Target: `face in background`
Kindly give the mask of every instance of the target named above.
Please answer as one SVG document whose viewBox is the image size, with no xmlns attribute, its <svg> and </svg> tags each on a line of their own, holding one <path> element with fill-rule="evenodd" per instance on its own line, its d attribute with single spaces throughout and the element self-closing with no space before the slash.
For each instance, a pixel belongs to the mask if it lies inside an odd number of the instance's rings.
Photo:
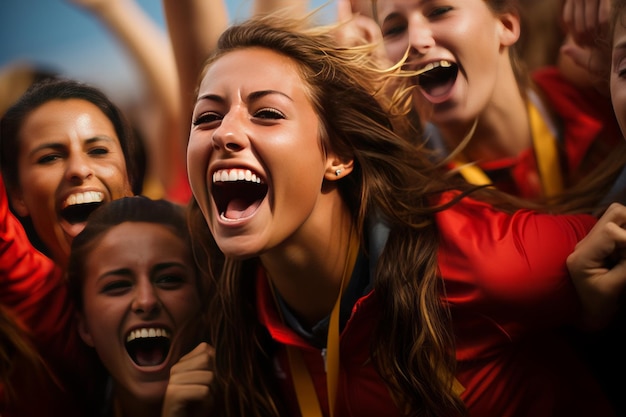
<svg viewBox="0 0 626 417">
<path fill-rule="evenodd" d="M 30 216 L 36 231 L 56 262 L 65 267 L 70 250 L 71 241 L 83 229 L 86 216 L 101 203 L 132 194 L 123 153 L 113 124 L 98 107 L 86 100 L 70 99 L 48 101 L 30 113 L 25 120 L 19 135 L 20 147 L 18 156 L 19 189 L 11 193 L 12 204 L 20 216 Z"/>
<path fill-rule="evenodd" d="M 264 48 L 246 48 L 226 53 L 208 68 L 201 83 L 193 115 L 193 123 L 188 146 L 188 172 L 193 193 L 214 237 L 220 248 L 227 256 L 244 257 L 256 256 L 298 238 L 300 232 L 309 233 L 328 219 L 317 219 L 318 205 L 325 204 L 322 189 L 324 179 L 335 180 L 334 168 L 330 174 L 333 157 L 325 152 L 321 143 L 319 119 L 307 93 L 307 84 L 301 77 L 296 65 L 290 58 Z"/>
<path fill-rule="evenodd" d="M 116 395 L 152 403 L 162 401 L 168 383 L 170 369 L 182 355 L 188 352 L 197 341 L 190 340 L 196 329 L 188 323 L 199 316 L 200 308 L 199 295 L 190 247 L 183 239 L 172 232 L 170 228 L 163 225 L 143 222 L 125 222 L 111 228 L 95 243 L 84 262 L 85 273 L 82 291 L 83 309 L 79 321 L 79 332 L 84 342 L 95 348 L 102 362 L 116 382 Z"/>
<path fill-rule="evenodd" d="M 612 59 L 610 77 L 610 91 L 613 108 L 621 130 L 623 135 L 626 135 L 626 28 L 623 22 L 623 17 L 626 13 L 622 12 L 620 17 L 617 18 L 613 34 L 613 38 Z"/>
<path fill-rule="evenodd" d="M 401 60 L 409 47 L 408 67 L 415 70 L 430 69 L 414 80 L 420 87 L 416 95 L 416 100 L 420 107 L 427 110 L 426 117 L 436 124 L 473 121 L 482 112 L 502 86 L 499 81 L 506 79 L 506 88 L 517 89 L 517 84 L 510 85 L 508 75 L 512 70 L 512 65 L 506 48 L 514 44 L 519 38 L 519 18 L 511 13 L 495 14 L 484 0 L 448 0 L 444 1 L 402 0 L 352 0 L 353 11 L 373 17 L 372 2 L 376 5 L 376 18 L 381 29 L 388 57 L 393 63 Z"/>
</svg>

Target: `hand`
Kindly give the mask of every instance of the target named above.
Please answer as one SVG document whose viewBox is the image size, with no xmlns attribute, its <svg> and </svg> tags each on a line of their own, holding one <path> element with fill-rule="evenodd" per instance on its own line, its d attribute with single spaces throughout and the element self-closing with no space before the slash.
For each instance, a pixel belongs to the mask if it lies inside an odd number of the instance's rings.
<svg viewBox="0 0 626 417">
<path fill-rule="evenodd" d="M 626 207 L 617 203 L 613 203 L 590 231 L 586 237 L 581 240 L 567 260 L 567 266 L 583 306 L 583 323 L 587 328 L 598 329 L 607 325 L 619 308 L 619 299 L 626 285 L 626 220 Z"/>
<path fill-rule="evenodd" d="M 391 66 L 386 54 L 381 30 L 377 23 L 370 17 L 360 14 L 353 14 L 350 0 L 337 0 L 337 19 L 339 23 L 339 27 L 335 32 L 338 44 L 347 47 L 351 47 L 369 44 L 377 45 L 372 53 L 372 59 L 380 68 L 386 68 Z"/>
<path fill-rule="evenodd" d="M 611 0 L 565 0 L 563 6 L 562 17 L 568 33 L 570 33 L 578 44 L 582 46 L 591 46 L 597 43 L 598 39 L 607 40 L 609 19 L 611 4 Z"/>
<path fill-rule="evenodd" d="M 611 57 L 609 48 L 605 45 L 587 46 L 583 46 L 575 42 L 572 36 L 568 35 L 564 41 L 560 51 L 559 65 L 563 74 L 571 80 L 574 84 L 585 87 L 590 86 L 594 88 L 604 96 L 610 97 L 610 85 L 609 87 L 610 73 Z M 572 64 L 568 64 L 565 60 L 569 60 Z"/>
<path fill-rule="evenodd" d="M 214 359 L 215 351 L 213 347 L 204 342 L 182 357 L 172 368 L 170 372 L 170 377 L 165 396 L 162 412 L 162 417 L 192 417 L 209 415 L 213 404 L 210 387 L 214 377 Z"/>
</svg>

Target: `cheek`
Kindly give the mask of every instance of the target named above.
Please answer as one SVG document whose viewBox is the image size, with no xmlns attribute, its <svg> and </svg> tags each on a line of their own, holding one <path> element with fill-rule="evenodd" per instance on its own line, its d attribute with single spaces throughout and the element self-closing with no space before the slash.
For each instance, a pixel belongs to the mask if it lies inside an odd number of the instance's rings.
<svg viewBox="0 0 626 417">
<path fill-rule="evenodd" d="M 408 38 L 404 38 L 400 40 L 389 41 L 391 42 L 385 42 L 385 50 L 388 58 L 394 63 L 399 62 L 403 57 L 405 52 L 408 45 Z"/>
<path fill-rule="evenodd" d="M 201 181 L 204 182 L 205 180 L 211 149 L 207 143 L 203 143 L 192 135 L 189 142 L 187 150 L 187 160 L 188 172 L 191 180 L 195 182 Z"/>
<path fill-rule="evenodd" d="M 201 304 L 199 299 L 199 295 L 195 287 L 192 287 L 187 290 L 162 296 L 162 301 L 167 307 L 170 312 L 175 316 L 175 320 L 179 323 L 184 323 L 191 320 L 192 321 L 199 316 L 201 308 Z"/>
</svg>

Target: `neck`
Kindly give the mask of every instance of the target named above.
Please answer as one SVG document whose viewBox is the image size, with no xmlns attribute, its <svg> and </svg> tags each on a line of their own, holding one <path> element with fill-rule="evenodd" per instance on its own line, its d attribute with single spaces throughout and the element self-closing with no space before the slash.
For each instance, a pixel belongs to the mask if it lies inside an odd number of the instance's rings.
<svg viewBox="0 0 626 417">
<path fill-rule="evenodd" d="M 312 325 L 330 314 L 338 296 L 350 246 L 351 216 L 345 209 L 344 212 L 321 220 L 320 224 L 307 226 L 308 232 L 300 231 L 301 236 L 285 243 L 275 250 L 262 256 L 261 260 L 274 287 L 284 300 L 305 324 Z M 347 281 L 352 271 L 348 271 Z"/>
<path fill-rule="evenodd" d="M 144 399 L 139 399 L 132 394 L 126 391 L 122 392 L 120 390 L 116 389 L 114 396 L 115 417 L 149 417 L 160 416 L 162 411 L 162 401 L 152 401 Z"/>
<path fill-rule="evenodd" d="M 447 147 L 452 151 L 460 144 L 470 131 L 473 123 L 477 121 L 476 131 L 461 152 L 468 161 L 488 161 L 517 156 L 523 151 L 532 146 L 532 135 L 530 127 L 526 100 L 521 92 L 509 63 L 502 71 L 491 98 L 489 102 L 478 114 L 456 123 L 442 123 L 439 127 Z"/>
</svg>

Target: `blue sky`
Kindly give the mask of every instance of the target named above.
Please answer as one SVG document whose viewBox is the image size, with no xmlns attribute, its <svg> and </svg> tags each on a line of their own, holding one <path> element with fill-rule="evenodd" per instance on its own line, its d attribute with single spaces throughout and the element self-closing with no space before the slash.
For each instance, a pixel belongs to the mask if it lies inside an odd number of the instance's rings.
<svg viewBox="0 0 626 417">
<path fill-rule="evenodd" d="M 48 67 L 65 75 L 98 85 L 114 98 L 126 99 L 125 95 L 137 93 L 139 80 L 132 62 L 117 42 L 98 21 L 66 0 L 1 0 L 0 5 L 0 67 L 19 60 Z M 160 0 L 136 0 L 157 23 L 166 30 Z M 245 18 L 252 0 L 226 0 L 231 20 Z M 328 13 L 334 13 L 334 1 L 322 0 L 310 0 L 311 7 L 315 7 L 328 3 Z"/>
</svg>

